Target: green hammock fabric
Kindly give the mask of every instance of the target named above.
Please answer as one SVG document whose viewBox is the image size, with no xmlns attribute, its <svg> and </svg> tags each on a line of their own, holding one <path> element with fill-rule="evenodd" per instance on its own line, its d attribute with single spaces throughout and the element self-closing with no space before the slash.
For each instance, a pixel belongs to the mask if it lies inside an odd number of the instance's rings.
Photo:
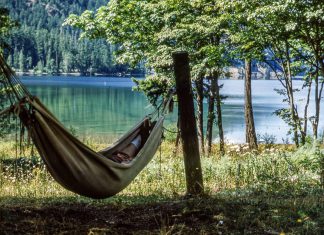
<svg viewBox="0 0 324 235">
<path fill-rule="evenodd" d="M 27 109 L 25 105 L 20 105 L 16 110 L 20 118 L 28 129 L 32 139 L 53 178 L 65 188 L 78 194 L 93 198 L 104 198 L 115 195 L 127 186 L 147 164 L 152 158 L 160 144 L 162 133 L 164 116 L 160 117 L 155 123 L 150 123 L 149 119 L 145 118 L 109 148 L 103 150 L 99 152 L 95 152 L 82 143 L 67 131 L 62 125 L 46 108 L 37 98 L 28 99 L 28 103 L 31 109 Z M 141 133 L 144 137 L 144 143 L 136 156 L 130 164 L 123 164 L 117 163 L 109 159 L 112 153 L 122 149 L 130 143 L 135 136 Z"/>
</svg>

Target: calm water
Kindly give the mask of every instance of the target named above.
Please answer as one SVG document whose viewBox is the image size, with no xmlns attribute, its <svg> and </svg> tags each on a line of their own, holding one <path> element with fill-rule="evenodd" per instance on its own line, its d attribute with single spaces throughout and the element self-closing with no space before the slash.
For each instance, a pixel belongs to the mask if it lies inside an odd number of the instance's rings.
<svg viewBox="0 0 324 235">
<path fill-rule="evenodd" d="M 79 77 L 22 77 L 22 81 L 26 84 L 31 93 L 39 97 L 48 108 L 62 121 L 65 126 L 75 128 L 79 136 L 86 135 L 112 139 L 119 136 L 130 128 L 145 115 L 151 112 L 152 108 L 147 101 L 145 96 L 141 93 L 132 91 L 133 82 L 129 78 Z M 253 81 L 253 105 L 255 118 L 256 132 L 261 136 L 265 134 L 274 135 L 279 143 L 287 137 L 288 126 L 279 118 L 273 114 L 276 109 L 286 107 L 281 98 L 273 89 L 282 87 L 278 81 Z M 223 80 L 224 86 L 221 93 L 229 97 L 224 101 L 223 110 L 223 115 L 225 135 L 228 142 L 242 143 L 245 139 L 244 114 L 243 104 L 244 105 L 243 81 Z M 167 117 L 166 125 L 177 122 L 175 113 Z M 296 97 L 301 105 L 304 102 L 302 98 L 305 96 L 305 92 L 300 92 Z M 302 87 L 302 81 L 295 81 L 295 87 Z M 310 105 L 310 115 L 314 111 L 313 105 Z M 320 120 L 320 130 L 323 126 L 323 122 Z M 218 134 L 215 129 L 215 136 Z M 321 114 L 323 119 L 323 111 Z"/>
</svg>

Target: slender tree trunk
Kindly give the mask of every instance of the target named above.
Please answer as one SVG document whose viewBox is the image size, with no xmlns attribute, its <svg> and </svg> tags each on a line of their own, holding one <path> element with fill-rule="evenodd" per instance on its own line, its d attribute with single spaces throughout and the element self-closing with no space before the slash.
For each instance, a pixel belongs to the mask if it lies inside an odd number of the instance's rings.
<svg viewBox="0 0 324 235">
<path fill-rule="evenodd" d="M 298 146 L 299 146 L 298 129 L 297 119 L 295 107 L 293 95 L 293 92 L 291 82 L 289 83 L 288 81 L 287 89 L 287 93 L 289 101 L 290 108 L 290 112 L 293 125 L 294 141 L 297 147 Z"/>
<path fill-rule="evenodd" d="M 321 84 L 320 86 L 319 79 L 319 73 L 317 73 L 315 79 L 315 116 L 313 120 L 312 119 L 312 124 L 314 140 L 318 138 L 318 130 L 320 111 L 320 107 L 321 99 L 324 83 L 324 81 L 321 82 Z"/>
<path fill-rule="evenodd" d="M 293 123 L 293 127 L 294 139 L 296 146 L 299 146 L 298 129 L 302 129 L 300 128 L 302 127 L 298 128 L 298 116 L 296 112 L 294 100 L 293 91 L 292 77 L 290 61 L 289 48 L 287 43 L 286 46 L 286 55 L 287 61 L 286 68 L 284 68 L 286 71 L 285 79 L 286 81 L 286 88 L 289 101 L 291 117 Z"/>
<path fill-rule="evenodd" d="M 198 138 L 200 149 L 202 154 L 204 154 L 204 140 L 203 121 L 203 101 L 204 97 L 203 86 L 203 77 L 199 77 L 195 82 L 197 93 L 196 91 L 197 109 L 197 117 L 196 115 L 197 123 Z"/>
<path fill-rule="evenodd" d="M 211 73 L 210 82 L 208 98 L 208 111 L 207 124 L 206 133 L 207 149 L 207 153 L 208 155 L 211 153 L 212 139 L 213 123 L 214 125 L 215 115 L 214 109 L 215 103 L 215 98 L 216 88 L 217 84 Z"/>
<path fill-rule="evenodd" d="M 304 111 L 304 125 L 301 137 L 301 141 L 302 143 L 306 143 L 307 130 L 308 118 L 308 106 L 309 106 L 311 90 L 312 86 L 312 78 L 310 78 L 310 81 L 308 85 L 309 86 L 308 89 L 307 97 L 305 106 Z"/>
<path fill-rule="evenodd" d="M 213 77 L 214 77 L 216 84 L 215 90 L 216 100 L 216 106 L 217 118 L 217 122 L 219 133 L 219 140 L 220 154 L 223 156 L 225 153 L 225 147 L 224 134 L 222 122 L 222 115 L 221 104 L 220 87 L 218 82 L 219 76 L 217 72 L 215 72 Z"/>
<path fill-rule="evenodd" d="M 318 76 L 316 76 L 315 81 L 315 117 L 313 123 L 312 121 L 313 133 L 314 139 L 317 139 L 318 137 L 318 119 L 320 108 L 319 103 L 319 99 L 318 95 L 319 91 L 319 81 Z"/>
<path fill-rule="evenodd" d="M 255 129 L 254 119 L 252 102 L 251 85 L 251 77 L 252 73 L 251 68 L 251 60 L 249 59 L 245 59 L 245 113 L 246 133 L 246 142 L 248 143 L 249 147 L 250 150 L 259 148 L 258 147 L 257 143 L 257 139 Z"/>
</svg>

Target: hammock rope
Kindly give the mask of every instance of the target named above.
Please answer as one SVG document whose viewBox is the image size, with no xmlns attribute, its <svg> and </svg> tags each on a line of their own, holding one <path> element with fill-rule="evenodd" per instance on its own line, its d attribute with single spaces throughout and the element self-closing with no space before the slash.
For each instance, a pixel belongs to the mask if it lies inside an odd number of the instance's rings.
<svg viewBox="0 0 324 235">
<path fill-rule="evenodd" d="M 147 116 L 124 135 L 111 146 L 98 152 L 94 151 L 82 143 L 65 128 L 59 121 L 41 102 L 37 97 L 32 96 L 0 55 L 0 68 L 1 82 L 6 89 L 10 89 L 11 92 L 7 91 L 8 99 L 11 105 L 0 112 L 0 116 L 10 113 L 17 115 L 23 124 L 32 140 L 52 177 L 60 184 L 67 189 L 81 195 L 94 198 L 104 198 L 112 196 L 124 189 L 138 174 L 148 163 L 153 157 L 161 143 L 164 117 L 168 108 L 172 103 L 172 98 L 174 91 L 170 90 L 163 102 L 153 113 Z M 139 151 L 132 161 L 128 164 L 122 164 L 111 161 L 110 156 L 126 147 L 139 133 L 143 138 L 143 142 Z M 159 114 L 156 120 L 152 120 L 155 113 Z"/>
</svg>

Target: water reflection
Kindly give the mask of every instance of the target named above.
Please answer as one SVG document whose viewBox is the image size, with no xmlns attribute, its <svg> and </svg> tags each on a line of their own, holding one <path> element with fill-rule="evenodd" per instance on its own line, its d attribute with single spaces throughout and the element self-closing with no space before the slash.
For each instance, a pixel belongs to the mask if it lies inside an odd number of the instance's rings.
<svg viewBox="0 0 324 235">
<path fill-rule="evenodd" d="M 145 96 L 141 93 L 132 91 L 133 82 L 129 79 L 118 78 L 58 77 L 43 78 L 39 77 L 24 77 L 23 81 L 27 86 L 31 93 L 40 97 L 43 102 L 66 127 L 73 126 L 79 135 L 88 135 L 115 138 L 125 132 L 130 128 L 144 116 L 148 114 L 153 110 L 147 101 Z M 274 90 L 274 88 L 281 88 L 279 82 L 275 81 L 253 81 L 253 106 L 255 118 L 256 131 L 260 135 L 268 134 L 276 136 L 278 142 L 282 142 L 282 139 L 286 139 L 286 135 L 288 128 L 284 122 L 273 114 L 276 109 L 286 107 L 281 98 Z M 244 132 L 245 128 L 244 123 L 244 108 L 243 81 L 237 81 L 227 80 L 221 82 L 225 84 L 221 93 L 228 96 L 223 105 L 223 116 L 225 135 L 228 142 L 236 142 L 240 143 L 244 142 L 245 136 Z M 176 110 L 174 114 L 168 116 L 166 125 L 176 122 Z M 301 99 L 304 94 L 297 94 L 296 96 L 301 105 L 304 101 Z M 302 81 L 296 81 L 296 86 L 302 86 Z M 310 111 L 314 110 L 313 105 L 310 105 Z M 216 137 L 217 131 L 215 126 L 215 135 Z"/>
</svg>

